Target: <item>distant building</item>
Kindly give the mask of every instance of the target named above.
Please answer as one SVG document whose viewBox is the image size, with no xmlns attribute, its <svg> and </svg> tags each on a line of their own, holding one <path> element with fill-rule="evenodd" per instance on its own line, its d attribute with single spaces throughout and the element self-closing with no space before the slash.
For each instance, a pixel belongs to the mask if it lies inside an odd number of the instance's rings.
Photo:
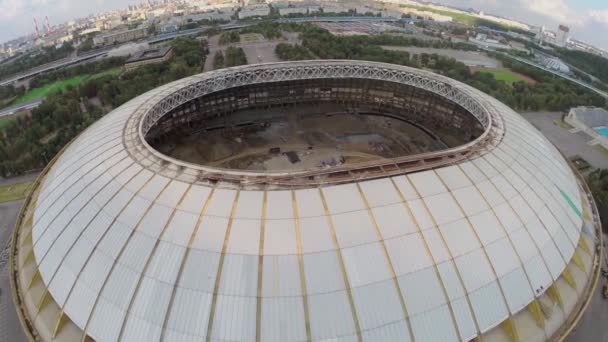
<svg viewBox="0 0 608 342">
<path fill-rule="evenodd" d="M 117 43 L 121 43 L 143 38 L 147 35 L 147 27 L 141 27 L 135 29 L 110 33 L 96 36 L 93 40 L 95 45 L 111 45 Z"/>
<path fill-rule="evenodd" d="M 125 64 L 125 70 L 130 71 L 144 65 L 160 63 L 167 61 L 173 57 L 173 51 L 171 47 L 163 47 L 165 48 L 150 49 L 142 51 L 136 54 L 127 60 Z"/>
<path fill-rule="evenodd" d="M 497 40 L 488 38 L 486 34 L 480 33 L 474 38 L 469 38 L 469 42 L 473 43 L 477 45 L 485 48 L 498 49 L 511 50 L 512 48 L 510 45 L 504 44 Z"/>
<path fill-rule="evenodd" d="M 570 69 L 568 65 L 567 65 L 558 58 L 547 58 L 543 60 L 543 64 L 548 68 L 563 73 L 570 73 Z"/>
<path fill-rule="evenodd" d="M 279 13 L 281 16 L 293 14 L 307 14 L 308 12 L 308 8 L 306 7 L 283 7 L 278 9 Z"/>
<path fill-rule="evenodd" d="M 241 8 L 238 14 L 238 19 L 242 19 L 250 17 L 257 17 L 268 16 L 270 13 L 270 8 L 268 5 L 264 4 L 259 4 L 261 5 L 254 5 L 246 6 Z"/>
<path fill-rule="evenodd" d="M 558 30 L 556 34 L 556 39 L 555 41 L 556 45 L 557 45 L 561 47 L 565 47 L 568 42 L 569 38 L 569 34 L 570 30 L 569 27 L 563 25 L 559 25 Z"/>
</svg>

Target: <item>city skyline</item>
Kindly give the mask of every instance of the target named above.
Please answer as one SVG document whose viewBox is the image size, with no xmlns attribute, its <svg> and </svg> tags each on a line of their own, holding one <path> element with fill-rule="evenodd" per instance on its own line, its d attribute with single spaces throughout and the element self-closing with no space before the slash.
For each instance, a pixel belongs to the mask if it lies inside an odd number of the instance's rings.
<svg viewBox="0 0 608 342">
<path fill-rule="evenodd" d="M 436 0 L 436 3 L 463 8 L 471 8 L 493 14 L 521 21 L 530 25 L 543 26 L 555 32 L 559 24 L 569 25 L 572 38 L 582 40 L 603 49 L 608 49 L 608 36 L 596 34 L 608 28 L 608 6 L 600 0 L 535 0 L 531 1 L 517 0 L 508 2 L 493 0 Z M 141 0 L 95 0 L 91 2 L 86 2 L 70 0 L 0 0 L 0 42 L 5 42 L 34 33 L 33 17 L 37 19 L 41 29 L 45 16 L 49 17 L 51 25 L 57 25 L 75 19 L 112 10 L 125 9 L 130 5 L 141 3 Z"/>
</svg>

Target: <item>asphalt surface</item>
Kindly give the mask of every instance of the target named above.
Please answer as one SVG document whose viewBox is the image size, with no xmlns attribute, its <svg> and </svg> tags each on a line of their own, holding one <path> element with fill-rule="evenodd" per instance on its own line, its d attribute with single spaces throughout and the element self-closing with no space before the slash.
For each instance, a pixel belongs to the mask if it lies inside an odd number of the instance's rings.
<svg viewBox="0 0 608 342">
<path fill-rule="evenodd" d="M 42 100 L 38 100 L 24 104 L 19 105 L 6 108 L 2 109 L 0 109 L 0 118 L 3 117 L 10 116 L 16 114 L 21 111 L 25 110 L 29 110 L 37 107 L 41 104 L 43 100 L 41 99 Z"/>
<path fill-rule="evenodd" d="M 15 309 L 10 290 L 10 285 L 8 265 L 8 248 L 17 217 L 23 201 L 13 201 L 15 202 L 0 203 L 0 341 L 15 342 L 26 342 L 27 340 L 24 334 Z"/>
<path fill-rule="evenodd" d="M 608 159 L 607 155 L 601 152 L 600 147 L 590 146 L 586 143 L 592 140 L 588 135 L 583 132 L 575 133 L 570 133 L 567 129 L 563 128 L 554 122 L 561 120 L 562 113 L 548 112 L 541 113 L 535 112 L 533 113 L 522 113 L 522 115 L 538 129 L 555 145 L 568 157 L 579 155 L 596 168 L 608 168 Z"/>
</svg>

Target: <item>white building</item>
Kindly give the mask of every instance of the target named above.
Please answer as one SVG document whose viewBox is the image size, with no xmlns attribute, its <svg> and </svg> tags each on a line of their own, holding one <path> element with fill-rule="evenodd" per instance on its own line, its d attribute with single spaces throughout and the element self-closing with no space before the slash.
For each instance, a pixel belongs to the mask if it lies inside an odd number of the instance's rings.
<svg viewBox="0 0 608 342">
<path fill-rule="evenodd" d="M 279 13 L 281 16 L 293 14 L 307 14 L 308 12 L 308 8 L 306 7 L 283 7 L 278 9 Z"/>
<path fill-rule="evenodd" d="M 241 8 L 238 14 L 238 19 L 242 19 L 250 17 L 260 17 L 267 16 L 270 14 L 270 10 L 269 6 L 265 4 L 260 4 L 262 5 L 254 5 L 246 6 Z"/>
<path fill-rule="evenodd" d="M 570 69 L 568 65 L 567 65 L 558 58 L 546 58 L 543 62 L 546 67 L 553 70 L 564 73 L 570 73 Z"/>
<path fill-rule="evenodd" d="M 561 47 L 565 47 L 569 40 L 569 31 L 570 31 L 569 27 L 563 25 L 559 25 L 558 30 L 556 34 L 556 39 L 555 41 L 556 45 L 560 46 Z"/>
</svg>

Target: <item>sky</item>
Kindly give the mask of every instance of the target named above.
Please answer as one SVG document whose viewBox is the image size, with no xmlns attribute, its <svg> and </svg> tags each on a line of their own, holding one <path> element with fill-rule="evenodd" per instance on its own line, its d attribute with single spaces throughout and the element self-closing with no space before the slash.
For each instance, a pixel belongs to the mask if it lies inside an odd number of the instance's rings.
<svg viewBox="0 0 608 342">
<path fill-rule="evenodd" d="M 594 44 L 601 48 L 608 49 L 608 0 L 435 0 L 432 2 L 465 8 L 473 8 L 494 14 L 515 19 L 534 25 L 543 25 L 552 30 L 556 30 L 558 24 L 565 24 L 571 27 L 571 36 Z M 51 24 L 56 24 L 93 13 L 99 13 L 111 9 L 124 8 L 128 5 L 140 1 L 126 0 L 0 0 L 0 43 L 26 34 L 34 32 L 33 17 L 37 18 L 40 28 L 44 21 L 44 17 L 48 15 Z"/>
<path fill-rule="evenodd" d="M 473 8 L 497 15 L 514 19 L 533 25 L 543 25 L 554 32 L 560 23 L 570 27 L 571 37 L 585 41 L 604 49 L 608 49 L 608 0 L 434 0 L 434 2 L 464 8 Z"/>
</svg>

